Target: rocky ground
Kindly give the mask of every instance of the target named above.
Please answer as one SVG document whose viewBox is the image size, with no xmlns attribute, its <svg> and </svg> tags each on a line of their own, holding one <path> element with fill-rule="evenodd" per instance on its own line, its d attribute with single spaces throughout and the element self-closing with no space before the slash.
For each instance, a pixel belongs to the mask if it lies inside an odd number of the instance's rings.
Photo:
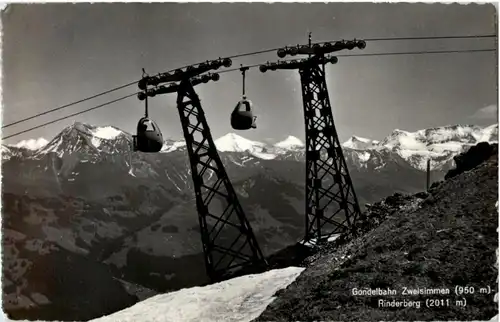
<svg viewBox="0 0 500 322">
<path fill-rule="evenodd" d="M 356 226 L 357 237 L 352 234 L 344 235 L 307 258 L 302 264 L 308 268 L 287 289 L 279 292 L 276 300 L 254 321 L 282 321 L 339 320 L 346 321 L 391 320 L 441 320 L 445 321 L 488 320 L 498 314 L 497 304 L 493 301 L 498 288 L 497 280 L 498 214 L 498 158 L 497 144 L 490 147 L 480 147 L 458 157 L 457 169 L 447 176 L 447 180 L 433 186 L 429 193 L 421 193 L 411 196 L 397 194 L 371 206 Z M 355 289 L 391 289 L 398 291 L 396 296 L 354 296 L 351 291 Z M 405 287 L 413 289 L 429 289 L 438 288 L 449 289 L 449 295 L 401 295 Z M 390 301 L 420 301 L 421 307 L 379 307 L 379 299 Z M 474 294 L 455 295 L 455 286 L 474 287 Z M 432 303 L 440 306 L 428 307 L 428 299 L 445 300 Z M 480 288 L 488 288 L 492 290 L 487 294 Z M 455 301 L 466 301 L 466 307 Z"/>
</svg>

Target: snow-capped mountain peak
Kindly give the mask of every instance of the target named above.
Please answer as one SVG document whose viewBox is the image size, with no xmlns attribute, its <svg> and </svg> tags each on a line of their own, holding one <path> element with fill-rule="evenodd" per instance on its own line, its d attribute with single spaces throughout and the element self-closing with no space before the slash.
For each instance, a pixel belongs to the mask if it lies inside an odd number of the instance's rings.
<svg viewBox="0 0 500 322">
<path fill-rule="evenodd" d="M 497 140 L 498 132 L 498 123 L 484 128 L 473 125 L 450 125 L 425 129 L 412 132 L 400 130 L 395 130 L 380 143 L 380 145 L 389 148 L 398 148 L 414 150 L 421 150 L 430 145 L 451 143 L 470 144 L 475 144 L 484 141 L 488 141 Z"/>
<path fill-rule="evenodd" d="M 266 145 L 263 143 L 249 140 L 245 138 L 234 133 L 228 133 L 218 139 L 214 142 L 218 150 L 222 152 L 241 152 L 257 150 L 261 150 Z"/>
<path fill-rule="evenodd" d="M 366 149 L 371 147 L 374 145 L 379 143 L 378 141 L 360 137 L 356 136 L 353 135 L 350 139 L 343 143 L 342 146 L 348 148 L 358 150 Z"/>
<path fill-rule="evenodd" d="M 269 147 L 264 143 L 247 139 L 234 133 L 229 133 L 214 141 L 216 148 L 221 152 L 246 152 L 257 157 L 261 159 L 272 159 L 276 158 L 276 155 L 268 151 Z"/>
<path fill-rule="evenodd" d="M 452 125 L 430 128 L 411 132 L 400 130 L 395 130 L 387 137 L 378 144 L 377 149 L 388 149 L 394 151 L 414 167 L 421 170 L 425 170 L 427 160 L 430 159 L 432 168 L 439 168 L 451 161 L 453 156 L 480 142 L 498 142 L 498 123 L 484 128 L 479 126 L 469 125 Z"/>
<path fill-rule="evenodd" d="M 106 152 L 110 153 L 114 151 L 123 151 L 123 147 L 128 147 L 124 150 L 129 150 L 131 139 L 131 135 L 112 126 L 105 126 L 99 127 L 79 122 L 75 122 L 67 127 L 52 140 L 43 147 L 36 151 L 37 155 L 53 152 L 61 156 L 66 153 L 70 153 L 82 151 Z"/>
<path fill-rule="evenodd" d="M 288 136 L 286 139 L 275 144 L 274 146 L 278 148 L 285 149 L 302 148 L 305 146 L 303 142 L 299 139 L 293 136 Z"/>
<path fill-rule="evenodd" d="M 425 149 L 426 143 L 418 139 L 418 133 L 413 133 L 397 129 L 395 130 L 379 144 L 383 146 L 390 149 L 397 148 L 415 150 L 420 150 Z"/>
</svg>

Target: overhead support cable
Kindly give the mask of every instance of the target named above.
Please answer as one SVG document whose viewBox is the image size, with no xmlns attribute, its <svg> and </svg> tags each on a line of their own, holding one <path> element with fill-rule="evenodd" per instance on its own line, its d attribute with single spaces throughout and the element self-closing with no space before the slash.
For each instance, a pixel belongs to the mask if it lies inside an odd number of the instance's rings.
<svg viewBox="0 0 500 322">
<path fill-rule="evenodd" d="M 364 41 L 391 41 L 414 40 L 428 40 L 451 39 L 475 39 L 496 38 L 497 36 L 493 34 L 487 34 L 485 35 L 475 35 L 453 36 L 430 36 L 408 37 L 389 37 L 369 38 L 365 38 Z M 81 103 L 107 94 L 138 83 L 140 81 L 138 80 L 125 84 L 98 94 L 55 108 L 34 115 L 2 126 L 3 129 L 38 117 L 44 115 Z M 234 55 L 226 57 L 230 59 L 257 55 L 276 51 L 282 47 L 277 48 L 274 48 Z M 314 44 L 323 44 L 329 41 L 318 42 Z M 186 65 L 178 69 L 182 69 L 193 65 Z M 173 69 L 167 72 L 173 72 L 177 69 Z M 375 57 L 375 54 L 370 55 Z"/>
<path fill-rule="evenodd" d="M 11 135 L 3 136 L 2 139 L 6 139 L 17 136 L 24 133 L 32 131 L 39 128 L 67 119 L 71 117 L 75 116 L 109 105 L 137 95 L 139 93 L 135 92 L 126 96 L 107 102 L 75 113 L 44 123 L 34 127 L 29 128 L 25 130 L 12 134 Z"/>
<path fill-rule="evenodd" d="M 334 55 L 337 57 L 364 57 L 387 56 L 415 55 L 434 54 L 452 54 L 475 53 L 496 52 L 496 49 L 484 48 L 486 49 L 475 49 L 453 50 L 421 51 L 396 52 L 378 53 L 352 54 L 344 54 Z M 42 127 L 59 121 L 103 107 L 140 93 L 137 92 L 121 98 L 78 112 L 69 115 L 22 131 L 3 137 L 3 139 L 7 139 Z M 76 102 L 72 103 L 41 113 L 35 115 L 25 119 L 14 122 L 2 127 L 5 128 L 49 113 L 58 110 L 74 105 L 111 92 L 115 90 L 110 90 Z M 219 74 L 236 71 L 240 71 L 241 67 L 223 70 L 216 72 Z M 242 67 L 250 69 L 260 67 L 263 63 L 243 66 Z M 123 85 L 119 89 L 123 88 L 139 82 L 140 81 L 135 81 L 135 82 Z M 294 59 L 289 60 L 281 60 L 284 62 L 294 61 Z M 180 69 L 176 69 L 168 72 L 173 72 Z M 277 50 L 281 48 L 277 48 L 272 50 Z"/>
</svg>

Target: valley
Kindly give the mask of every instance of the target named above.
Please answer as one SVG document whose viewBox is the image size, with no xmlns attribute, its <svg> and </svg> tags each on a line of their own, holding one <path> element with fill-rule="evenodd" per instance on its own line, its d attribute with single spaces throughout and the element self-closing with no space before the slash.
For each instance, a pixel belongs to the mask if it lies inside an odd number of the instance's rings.
<svg viewBox="0 0 500 322">
<path fill-rule="evenodd" d="M 114 127 L 98 127 L 76 122 L 44 145 L 33 150 L 17 146 L 2 146 L 4 257 L 5 263 L 4 310 L 13 316 L 24 317 L 34 316 L 45 319 L 88 319 L 113 312 L 151 295 L 206 283 L 197 215 L 187 154 L 182 140 L 167 140 L 161 154 L 130 153 L 131 135 Z M 251 141 L 233 133 L 219 138 L 215 142 L 226 169 L 265 256 L 269 256 L 301 240 L 304 233 L 304 144 L 293 136 L 273 145 Z M 453 156 L 482 141 L 493 142 L 497 140 L 498 124 L 484 128 L 458 125 L 417 131 L 413 133 L 397 130 L 384 139 L 376 141 L 355 137 L 344 143 L 344 153 L 361 208 L 396 192 L 412 194 L 425 189 L 425 161 L 431 158 L 431 181 L 440 181 L 453 165 Z M 93 298 L 94 286 L 106 284 L 108 292 Z M 88 303 L 86 307 L 75 304 L 84 297 Z M 79 294 L 70 291 L 85 284 Z"/>
</svg>

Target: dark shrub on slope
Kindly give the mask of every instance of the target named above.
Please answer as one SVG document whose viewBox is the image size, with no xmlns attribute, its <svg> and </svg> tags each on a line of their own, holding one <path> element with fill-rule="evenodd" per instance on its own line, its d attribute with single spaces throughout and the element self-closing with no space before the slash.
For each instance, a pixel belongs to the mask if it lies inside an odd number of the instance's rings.
<svg viewBox="0 0 500 322">
<path fill-rule="evenodd" d="M 456 164 L 456 168 L 451 170 L 445 175 L 445 179 L 451 178 L 466 171 L 472 170 L 473 169 L 483 162 L 488 159 L 494 154 L 498 154 L 498 144 L 490 144 L 486 142 L 481 142 L 471 148 L 465 152 L 458 155 L 453 158 Z"/>
</svg>

